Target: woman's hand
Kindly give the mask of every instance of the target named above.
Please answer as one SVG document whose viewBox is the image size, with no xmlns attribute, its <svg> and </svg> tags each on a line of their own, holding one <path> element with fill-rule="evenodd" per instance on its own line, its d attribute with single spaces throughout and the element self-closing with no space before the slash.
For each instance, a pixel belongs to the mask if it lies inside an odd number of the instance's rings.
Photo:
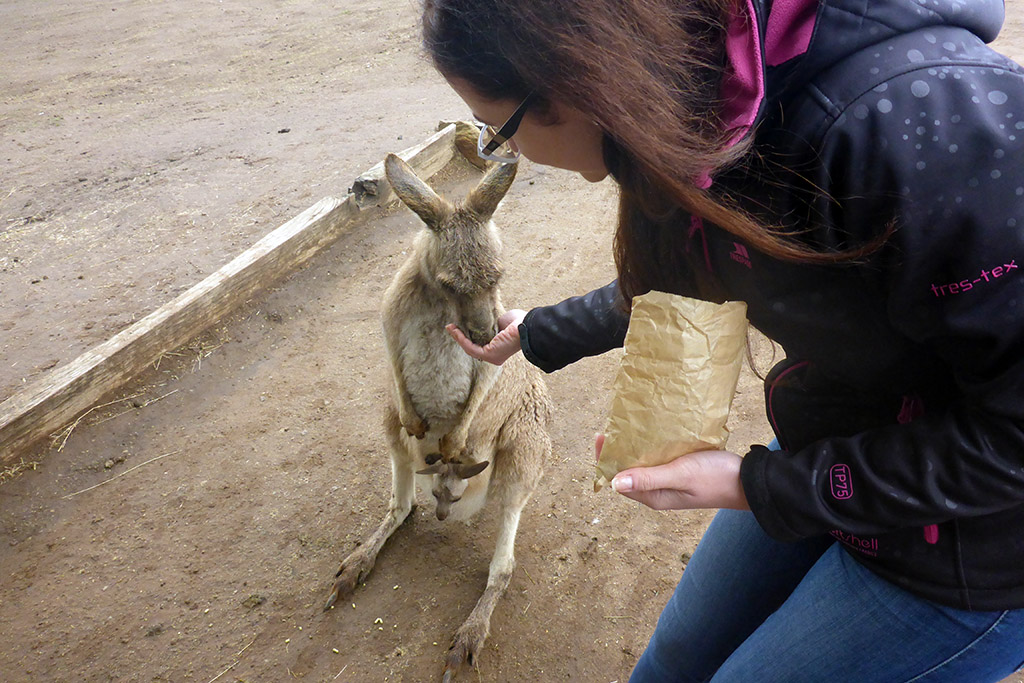
<svg viewBox="0 0 1024 683">
<path fill-rule="evenodd" d="M 522 310 L 511 310 L 501 315 L 498 320 L 499 331 L 486 346 L 477 345 L 472 341 L 454 324 L 447 325 L 446 329 L 463 350 L 473 358 L 489 362 L 495 365 L 501 365 L 509 358 L 521 350 L 518 327 L 525 317 L 526 312 Z"/>
<path fill-rule="evenodd" d="M 713 450 L 696 452 L 681 456 L 666 464 L 657 466 L 631 468 L 618 473 L 611 482 L 613 490 L 656 510 L 673 509 L 724 508 L 745 510 L 749 508 L 740 480 L 741 457 L 728 451 Z M 604 442 L 604 435 L 598 435 L 594 443 L 599 457 Z"/>
</svg>

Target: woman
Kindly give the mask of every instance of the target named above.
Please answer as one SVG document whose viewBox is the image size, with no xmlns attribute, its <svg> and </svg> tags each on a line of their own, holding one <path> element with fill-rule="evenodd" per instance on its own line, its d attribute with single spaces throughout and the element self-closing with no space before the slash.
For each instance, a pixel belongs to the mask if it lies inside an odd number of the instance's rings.
<svg viewBox="0 0 1024 683">
<path fill-rule="evenodd" d="M 657 508 L 723 508 L 702 539 L 633 674 L 633 681 L 999 681 L 1024 663 L 1024 201 L 1024 70 L 987 47 L 1004 19 L 1000 0 L 425 0 L 424 41 L 435 65 L 483 123 L 481 154 L 507 162 L 521 154 L 535 162 L 570 169 L 595 182 L 610 174 L 621 187 L 615 254 L 619 278 L 606 287 L 552 306 L 506 314 L 501 332 L 482 349 L 448 328 L 469 354 L 498 364 L 519 350 L 546 372 L 623 344 L 630 298 L 655 288 L 714 301 L 744 300 L 751 323 L 785 348 L 787 357 L 766 378 L 767 412 L 778 442 L 743 455 L 714 450 L 685 456 L 665 466 L 621 472 L 612 483 L 618 492 Z"/>
</svg>

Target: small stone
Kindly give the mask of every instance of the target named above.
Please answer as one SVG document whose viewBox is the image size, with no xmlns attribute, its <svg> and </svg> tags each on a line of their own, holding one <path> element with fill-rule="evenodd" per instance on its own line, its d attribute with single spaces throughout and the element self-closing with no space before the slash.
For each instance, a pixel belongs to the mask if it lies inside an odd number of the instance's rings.
<svg viewBox="0 0 1024 683">
<path fill-rule="evenodd" d="M 266 597 L 256 594 L 252 594 L 242 602 L 242 606 L 252 609 L 266 602 Z"/>
</svg>

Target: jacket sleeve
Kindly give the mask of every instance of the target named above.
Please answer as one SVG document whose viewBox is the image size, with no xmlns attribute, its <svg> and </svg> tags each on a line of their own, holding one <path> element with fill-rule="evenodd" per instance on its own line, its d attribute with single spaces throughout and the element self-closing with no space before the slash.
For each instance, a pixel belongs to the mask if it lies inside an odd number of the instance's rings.
<svg viewBox="0 0 1024 683">
<path fill-rule="evenodd" d="M 1006 69 L 957 69 L 908 72 L 853 101 L 824 138 L 821 186 L 830 188 L 834 203 L 820 210 L 854 236 L 882 214 L 896 217 L 896 232 L 864 274 L 884 291 L 888 324 L 948 367 L 949 398 L 908 423 L 887 425 L 843 438 L 826 438 L 790 453 L 756 447 L 745 457 L 740 474 L 751 508 L 764 529 L 777 539 L 791 540 L 839 529 L 860 534 L 873 534 L 993 513 L 1024 503 L 1024 164 L 1024 119 L 1024 76 L 1008 62 Z"/>
<path fill-rule="evenodd" d="M 629 317 L 623 309 L 617 281 L 584 295 L 571 298 L 554 305 L 535 308 L 528 313 L 519 328 L 522 349 L 525 357 L 542 370 L 549 373 L 562 368 L 584 357 L 600 354 L 623 345 Z"/>
</svg>

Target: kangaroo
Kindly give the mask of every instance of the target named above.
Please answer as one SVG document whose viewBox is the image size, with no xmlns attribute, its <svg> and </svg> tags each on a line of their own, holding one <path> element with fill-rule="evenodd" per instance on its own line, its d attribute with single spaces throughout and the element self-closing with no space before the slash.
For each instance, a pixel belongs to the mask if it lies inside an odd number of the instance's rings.
<svg viewBox="0 0 1024 683">
<path fill-rule="evenodd" d="M 490 170 L 462 204 L 454 205 L 439 196 L 396 155 L 386 157 L 385 173 L 399 199 L 422 219 L 425 225 L 416 236 L 411 252 L 382 297 L 382 324 L 394 387 L 384 411 L 384 427 L 391 453 L 392 487 L 388 514 L 369 538 L 342 561 L 325 609 L 353 591 L 369 574 L 384 543 L 405 520 L 415 504 L 414 483 L 429 484 L 435 500 L 436 519 L 468 520 L 491 499 L 500 507 L 500 528 L 485 590 L 465 622 L 455 633 L 443 670 L 443 682 L 448 683 L 466 661 L 473 665 L 488 635 L 491 612 L 509 584 L 514 565 L 514 544 L 521 512 L 539 482 L 552 445 L 546 428 L 551 416 L 551 402 L 539 371 L 518 354 L 499 367 L 467 356 L 444 329 L 452 321 L 478 344 L 486 344 L 497 332 L 502 308 L 497 287 L 502 273 L 500 238 L 491 217 L 514 180 L 516 165 L 500 165 Z"/>
</svg>

